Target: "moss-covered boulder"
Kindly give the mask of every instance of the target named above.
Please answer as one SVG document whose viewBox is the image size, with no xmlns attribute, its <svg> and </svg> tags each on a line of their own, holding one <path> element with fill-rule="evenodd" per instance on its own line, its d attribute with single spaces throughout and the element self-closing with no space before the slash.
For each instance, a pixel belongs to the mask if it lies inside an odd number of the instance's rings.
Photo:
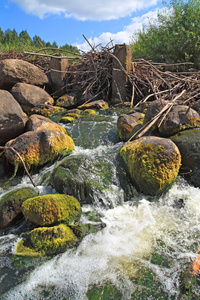
<svg viewBox="0 0 200 300">
<path fill-rule="evenodd" d="M 200 187 L 200 129 L 190 129 L 181 132 L 171 137 L 171 139 L 177 146 L 178 147 L 181 154 L 182 160 L 182 165 L 181 172 L 186 179 L 192 184 L 196 187 Z"/>
<path fill-rule="evenodd" d="M 72 195 L 78 199 L 81 204 L 89 204 L 93 203 L 95 198 L 101 198 L 101 193 L 109 189 L 110 189 L 110 183 L 114 175 L 112 165 L 110 161 L 102 157 L 98 156 L 97 157 L 93 156 L 94 157 L 82 154 L 66 157 L 56 168 L 52 174 L 51 179 L 51 185 L 55 188 L 57 192 L 62 193 L 66 193 Z"/>
<path fill-rule="evenodd" d="M 132 114 L 123 114 L 120 116 L 119 117 L 117 123 L 118 135 L 121 140 L 126 141 L 130 139 L 133 135 L 135 133 L 142 127 L 144 116 L 144 114 L 138 113 L 134 113 Z"/>
<path fill-rule="evenodd" d="M 18 152 L 25 163 L 29 170 L 32 166 L 34 167 L 41 166 L 48 162 L 56 159 L 59 155 L 64 156 L 70 154 L 74 148 L 74 143 L 71 137 L 59 131 L 52 130 L 46 129 L 42 129 L 44 130 L 32 131 L 26 132 L 15 139 L 10 141 L 5 145 L 8 147 L 12 147 Z M 16 166 L 18 165 L 21 166 L 22 164 L 20 158 L 9 149 L 5 149 L 5 156 L 8 162 Z"/>
<path fill-rule="evenodd" d="M 42 227 L 36 228 L 29 232 L 23 235 L 24 237 L 24 241 L 22 244 L 21 240 L 18 242 L 15 253 L 19 255 L 34 256 L 53 255 L 64 251 L 68 248 L 74 247 L 78 240 L 71 229 L 65 224 L 59 224 L 61 225 L 50 227 Z"/>
<path fill-rule="evenodd" d="M 25 201 L 22 206 L 22 211 L 26 219 L 35 224 L 39 226 L 47 226 L 58 223 L 62 221 L 68 224 L 73 224 L 74 222 L 79 220 L 81 213 L 81 208 L 80 204 L 77 199 L 72 196 L 61 194 L 47 194 L 49 195 L 44 195 L 31 198 Z"/>
<path fill-rule="evenodd" d="M 96 111 L 93 109 L 86 109 L 80 112 L 82 113 L 79 113 L 83 116 L 94 115 L 96 115 Z"/>
<path fill-rule="evenodd" d="M 177 147 L 171 140 L 151 136 L 153 137 L 144 137 L 134 141 L 128 143 L 121 149 L 120 153 L 125 163 L 126 168 L 133 182 L 140 191 L 146 194 L 151 195 L 156 195 L 161 193 L 173 183 L 177 176 L 181 165 L 181 156 L 179 151 Z"/>
<path fill-rule="evenodd" d="M 66 134 L 66 129 L 60 125 L 55 122 L 54 122 L 48 118 L 40 115 L 34 114 L 30 116 L 26 124 L 26 131 L 36 131 L 46 129 L 54 130 L 59 131 Z"/>
<path fill-rule="evenodd" d="M 15 219 L 21 215 L 22 215 L 21 206 L 23 202 L 29 198 L 36 197 L 38 193 L 39 192 L 31 188 L 22 188 L 20 189 L 9 192 L 3 196 L 0 200 L 0 229 L 3 229 L 7 227 L 11 224 L 12 224 Z"/>
</svg>

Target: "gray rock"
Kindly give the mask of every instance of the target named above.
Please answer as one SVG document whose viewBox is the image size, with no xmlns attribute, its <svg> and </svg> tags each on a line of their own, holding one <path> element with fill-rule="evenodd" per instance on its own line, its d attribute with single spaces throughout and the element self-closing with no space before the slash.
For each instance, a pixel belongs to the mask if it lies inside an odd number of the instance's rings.
<svg viewBox="0 0 200 300">
<path fill-rule="evenodd" d="M 33 85 L 42 86 L 48 84 L 48 79 L 44 72 L 39 68 L 28 62 L 18 59 L 6 59 L 0 61 L 0 88 L 3 89 L 10 90 L 16 83 L 21 82 L 28 83 Z"/>
<path fill-rule="evenodd" d="M 4 145 L 10 140 L 17 137 L 18 136 L 24 132 L 27 119 L 26 115 L 25 114 L 18 103 L 14 98 L 9 92 L 4 90 L 0 90 L 0 145 Z"/>
</svg>

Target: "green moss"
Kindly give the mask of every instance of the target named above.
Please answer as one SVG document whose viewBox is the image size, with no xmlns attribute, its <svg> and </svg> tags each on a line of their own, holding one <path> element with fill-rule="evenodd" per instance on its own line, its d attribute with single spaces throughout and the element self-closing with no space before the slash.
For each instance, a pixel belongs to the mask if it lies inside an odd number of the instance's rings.
<svg viewBox="0 0 200 300">
<path fill-rule="evenodd" d="M 68 225 L 80 219 L 81 212 L 81 208 L 80 204 L 77 199 L 72 196 L 57 194 L 53 194 L 51 195 L 44 195 L 32 198 L 25 201 L 22 206 L 22 211 L 26 219 L 37 225 L 41 226 L 45 226 L 57 223 L 61 221 L 65 221 Z"/>
<path fill-rule="evenodd" d="M 0 203 L 4 203 L 9 201 L 10 202 L 16 202 L 21 204 L 26 200 L 29 198 L 35 197 L 38 193 L 39 192 L 31 188 L 20 188 L 22 189 L 15 190 L 10 192 L 6 194 L 1 198 Z"/>
<path fill-rule="evenodd" d="M 132 179 L 134 181 L 141 191 L 151 195 L 159 194 L 161 192 L 173 182 L 177 177 L 181 162 L 180 154 L 174 151 L 171 155 L 167 155 L 166 151 L 164 146 L 160 145 L 155 146 L 151 142 L 145 145 L 141 142 L 135 141 L 125 145 L 121 150 L 120 153 L 125 162 Z"/>
<path fill-rule="evenodd" d="M 24 246 L 24 240 L 22 239 L 18 241 L 16 247 L 15 251 L 15 255 L 23 256 L 34 257 L 40 257 L 42 256 L 41 253 L 37 252 L 34 250 L 28 247 Z"/>
<path fill-rule="evenodd" d="M 41 253 L 42 255 L 59 253 L 60 252 L 67 249 L 67 248 L 75 246 L 77 239 L 76 237 L 70 228 L 64 224 L 60 224 L 60 225 L 52 227 L 42 227 L 36 228 L 29 233 L 28 236 L 31 245 L 35 251 Z"/>
</svg>

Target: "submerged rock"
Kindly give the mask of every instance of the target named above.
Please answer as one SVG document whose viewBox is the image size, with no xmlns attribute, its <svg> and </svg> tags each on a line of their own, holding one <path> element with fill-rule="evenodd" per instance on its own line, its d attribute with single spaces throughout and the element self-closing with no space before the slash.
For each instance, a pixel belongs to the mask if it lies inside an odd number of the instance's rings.
<svg viewBox="0 0 200 300">
<path fill-rule="evenodd" d="M 25 126 L 27 119 L 26 115 L 25 114 L 22 110 L 19 104 L 9 92 L 4 90 L 0 90 L 0 145 L 4 145 L 10 140 L 17 137 L 25 131 Z"/>
<path fill-rule="evenodd" d="M 23 234 L 25 241 L 20 240 L 16 247 L 15 254 L 20 255 L 37 257 L 38 256 L 51 255 L 59 253 L 64 251 L 68 248 L 74 247 L 78 240 L 71 229 L 65 224 L 59 224 L 61 225 L 50 227 L 42 227 L 36 228 L 31 231 L 27 233 Z"/>
<path fill-rule="evenodd" d="M 68 157 L 62 161 L 58 167 L 54 171 L 51 178 L 51 185 L 55 188 L 58 193 L 64 193 L 72 195 L 78 199 L 81 204 L 87 203 L 88 204 L 95 202 L 95 195 L 101 196 L 101 192 L 105 191 L 106 189 L 110 189 L 110 184 L 113 174 L 113 170 L 112 166 L 110 162 L 104 158 L 98 157 L 93 157 L 83 154 L 75 155 Z"/>
<path fill-rule="evenodd" d="M 38 193 L 39 192 L 31 188 L 23 188 L 9 192 L 0 199 L 0 229 L 2 229 L 8 227 L 18 216 L 22 214 L 21 206 L 23 202 L 29 198 L 35 197 Z"/>
<path fill-rule="evenodd" d="M 11 90 L 11 92 L 14 97 L 20 105 L 25 113 L 29 114 L 29 116 L 32 112 L 32 109 L 36 107 L 43 107 L 48 104 L 52 105 L 54 103 L 54 99 L 43 89 L 37 86 L 25 83 L 16 83 Z"/>
<path fill-rule="evenodd" d="M 171 140 L 151 136 L 153 137 L 144 137 L 134 141 L 128 143 L 121 149 L 120 153 L 124 161 L 129 174 L 133 182 L 140 191 L 146 194 L 151 195 L 156 195 L 162 193 L 166 189 L 173 183 L 177 176 L 181 165 L 181 156 L 179 151 L 177 147 Z"/>
<path fill-rule="evenodd" d="M 72 224 L 80 219 L 81 213 L 81 208 L 80 204 L 77 199 L 76 200 L 73 196 L 57 194 L 48 195 L 44 195 L 31 198 L 25 201 L 22 206 L 22 212 L 27 220 L 39 226 L 46 226 L 58 223 L 62 221 L 68 224 Z"/>
<path fill-rule="evenodd" d="M 5 145 L 8 147 L 12 147 L 19 153 L 27 167 L 29 169 L 34 166 L 35 167 L 41 166 L 50 161 L 52 161 L 60 155 L 65 156 L 72 152 L 74 148 L 74 143 L 71 137 L 61 132 L 47 129 L 42 129 L 44 130 L 32 131 L 26 132 L 15 139 L 10 141 Z M 5 149 L 5 156 L 8 162 L 15 166 L 19 165 L 20 167 L 22 164 L 20 158 L 9 149 Z"/>
</svg>

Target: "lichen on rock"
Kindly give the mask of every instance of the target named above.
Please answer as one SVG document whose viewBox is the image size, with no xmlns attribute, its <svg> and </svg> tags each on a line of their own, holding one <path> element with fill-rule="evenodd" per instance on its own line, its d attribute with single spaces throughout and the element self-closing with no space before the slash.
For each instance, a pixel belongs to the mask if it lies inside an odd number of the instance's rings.
<svg viewBox="0 0 200 300">
<path fill-rule="evenodd" d="M 121 149 L 120 153 L 125 163 L 127 169 L 133 182 L 140 191 L 146 194 L 151 195 L 156 195 L 161 193 L 173 183 L 177 176 L 181 165 L 181 157 L 180 153 L 178 149 L 174 143 L 167 139 L 160 138 L 156 137 L 144 137 L 139 139 L 132 142 L 128 143 Z"/>
<path fill-rule="evenodd" d="M 63 221 L 67 224 L 72 224 L 80 219 L 81 212 L 81 208 L 80 204 L 77 199 L 72 196 L 61 194 L 50 194 L 44 195 L 28 199 L 23 203 L 22 208 L 22 212 L 27 220 L 39 226 L 47 226 L 58 223 Z"/>
</svg>

